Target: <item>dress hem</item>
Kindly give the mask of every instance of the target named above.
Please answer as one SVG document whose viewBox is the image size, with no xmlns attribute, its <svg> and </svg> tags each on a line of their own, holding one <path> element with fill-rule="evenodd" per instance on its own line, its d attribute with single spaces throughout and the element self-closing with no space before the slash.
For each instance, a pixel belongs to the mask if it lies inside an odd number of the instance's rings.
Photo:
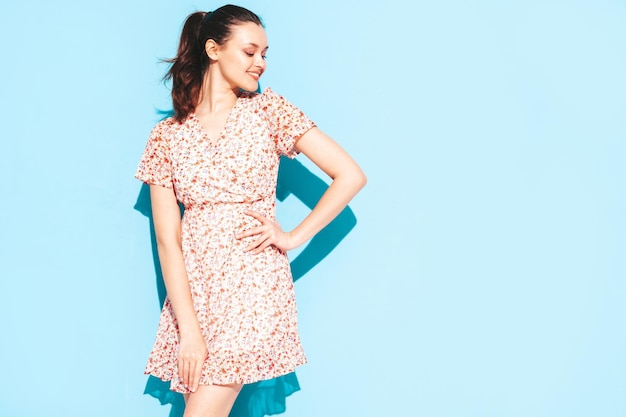
<svg viewBox="0 0 626 417">
<path fill-rule="evenodd" d="M 214 379 L 209 382 L 205 380 L 209 378 L 201 378 L 199 385 L 217 385 L 240 384 L 250 384 L 283 376 L 294 372 L 297 367 L 307 364 L 308 362 L 306 359 L 292 367 L 282 369 L 262 377 L 251 378 L 225 379 Z M 171 382 L 175 377 L 163 375 L 163 373 L 159 373 L 157 368 L 150 370 L 145 370 L 143 374 L 155 377 L 165 382 Z M 171 384 L 170 390 L 178 393 L 185 394 L 191 393 L 191 391 L 185 388 L 181 389 Z"/>
</svg>

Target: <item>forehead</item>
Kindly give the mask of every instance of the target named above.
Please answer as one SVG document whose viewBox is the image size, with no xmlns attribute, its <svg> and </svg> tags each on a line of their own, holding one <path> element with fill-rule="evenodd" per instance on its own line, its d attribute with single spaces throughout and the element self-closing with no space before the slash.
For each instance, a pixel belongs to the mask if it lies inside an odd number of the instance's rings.
<svg viewBox="0 0 626 417">
<path fill-rule="evenodd" d="M 231 31 L 231 35 L 229 39 L 232 43 L 241 44 L 254 44 L 262 48 L 262 49 L 267 48 L 267 37 L 263 27 L 252 22 L 247 22 L 238 24 L 232 26 Z"/>
</svg>

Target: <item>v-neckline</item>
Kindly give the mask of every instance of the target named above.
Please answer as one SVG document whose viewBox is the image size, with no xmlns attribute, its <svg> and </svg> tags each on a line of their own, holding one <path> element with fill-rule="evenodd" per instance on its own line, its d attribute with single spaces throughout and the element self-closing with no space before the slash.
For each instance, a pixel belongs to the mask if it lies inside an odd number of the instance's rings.
<svg viewBox="0 0 626 417">
<path fill-rule="evenodd" d="M 203 137 L 207 140 L 211 147 L 215 147 L 220 139 L 225 135 L 228 126 L 234 114 L 234 111 L 238 105 L 240 101 L 241 95 L 237 97 L 237 98 L 234 104 L 229 111 L 229 112 L 220 131 L 218 133 L 215 138 L 211 138 L 208 134 L 206 130 L 200 121 L 195 111 L 195 110 L 190 114 L 191 118 L 197 126 Z"/>
</svg>

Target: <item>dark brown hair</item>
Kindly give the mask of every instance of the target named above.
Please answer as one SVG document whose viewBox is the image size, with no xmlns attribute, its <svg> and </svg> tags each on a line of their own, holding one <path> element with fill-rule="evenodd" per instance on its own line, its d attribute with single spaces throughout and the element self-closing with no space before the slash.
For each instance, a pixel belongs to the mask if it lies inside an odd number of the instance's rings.
<svg viewBox="0 0 626 417">
<path fill-rule="evenodd" d="M 172 98 L 176 121 L 182 121 L 193 111 L 197 105 L 203 81 L 203 76 L 209 65 L 209 60 L 205 50 L 206 41 L 212 39 L 219 45 L 223 45 L 232 33 L 232 26 L 247 22 L 252 22 L 262 26 L 262 21 L 256 14 L 244 8 L 233 5 L 225 5 L 212 12 L 194 12 L 187 17 L 183 27 L 176 57 L 165 61 L 172 64 L 164 79 L 172 81 Z"/>
</svg>

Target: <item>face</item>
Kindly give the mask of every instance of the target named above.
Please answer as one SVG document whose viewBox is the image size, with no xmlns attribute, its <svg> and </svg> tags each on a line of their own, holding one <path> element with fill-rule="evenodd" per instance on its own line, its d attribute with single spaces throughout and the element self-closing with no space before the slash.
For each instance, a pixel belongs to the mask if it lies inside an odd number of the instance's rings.
<svg viewBox="0 0 626 417">
<path fill-rule="evenodd" d="M 233 88 L 240 88 L 249 91 L 256 91 L 258 87 L 258 82 L 266 67 L 266 55 L 268 48 L 265 30 L 260 26 L 251 22 L 247 22 L 233 26 L 230 38 L 222 45 L 214 45 L 213 50 L 206 50 L 212 61 L 210 66 L 217 66 L 223 78 Z M 207 41 L 207 49 L 210 41 Z"/>
</svg>

